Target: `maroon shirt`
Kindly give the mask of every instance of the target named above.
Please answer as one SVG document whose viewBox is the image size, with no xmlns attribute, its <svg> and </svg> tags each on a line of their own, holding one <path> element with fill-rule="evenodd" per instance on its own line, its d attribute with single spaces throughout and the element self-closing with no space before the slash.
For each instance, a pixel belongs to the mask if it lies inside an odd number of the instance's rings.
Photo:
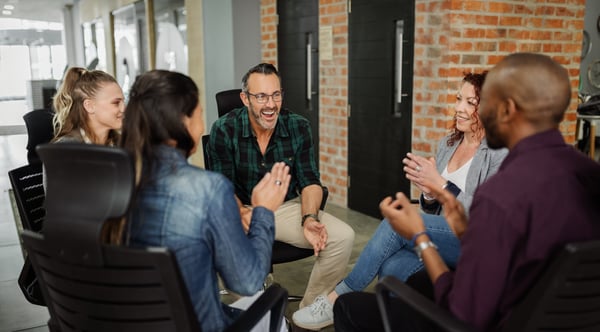
<svg viewBox="0 0 600 332">
<path fill-rule="evenodd" d="M 483 331 L 496 329 L 535 282 L 550 258 L 567 242 L 600 239 L 600 164 L 592 160 L 565 143 L 559 131 L 551 130 L 522 139 L 510 152 L 496 175 L 480 186 L 475 193 L 470 212 L 469 224 L 462 240 L 461 255 L 455 272 L 443 273 L 435 284 L 436 301 L 448 309 L 456 316 Z"/>
</svg>

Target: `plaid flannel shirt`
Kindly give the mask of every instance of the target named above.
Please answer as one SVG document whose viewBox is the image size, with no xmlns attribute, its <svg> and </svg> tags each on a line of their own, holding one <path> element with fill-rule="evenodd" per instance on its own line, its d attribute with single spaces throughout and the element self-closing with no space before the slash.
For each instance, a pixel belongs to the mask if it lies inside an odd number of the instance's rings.
<svg viewBox="0 0 600 332">
<path fill-rule="evenodd" d="M 297 197 L 304 187 L 313 184 L 320 184 L 320 177 L 315 158 L 315 154 L 309 120 L 286 109 L 282 109 L 279 114 L 275 130 L 269 142 L 264 155 L 261 154 L 259 146 L 251 127 L 247 107 L 242 107 L 231 111 L 217 120 L 212 126 L 208 148 L 211 170 L 222 173 L 233 182 L 236 194 L 243 204 L 250 204 L 252 189 L 271 168 L 275 162 L 284 161 L 290 168 L 291 180 L 285 201 Z"/>
</svg>

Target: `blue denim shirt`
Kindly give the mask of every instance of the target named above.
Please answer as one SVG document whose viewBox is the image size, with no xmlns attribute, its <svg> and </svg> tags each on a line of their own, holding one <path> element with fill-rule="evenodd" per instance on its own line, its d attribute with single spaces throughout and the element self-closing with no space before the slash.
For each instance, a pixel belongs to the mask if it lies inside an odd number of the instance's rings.
<svg viewBox="0 0 600 332">
<path fill-rule="evenodd" d="M 150 182 L 139 189 L 132 211 L 129 235 L 130 244 L 134 245 L 167 247 L 175 254 L 197 316 L 203 331 L 221 331 L 233 321 L 220 301 L 217 279 L 218 273 L 221 277 L 228 289 L 243 295 L 250 295 L 260 290 L 270 267 L 271 252 L 274 239 L 274 213 L 262 207 L 254 208 L 249 233 L 244 234 L 232 185 L 224 176 L 189 165 L 182 151 L 164 145 L 157 148 L 159 159 Z"/>
</svg>

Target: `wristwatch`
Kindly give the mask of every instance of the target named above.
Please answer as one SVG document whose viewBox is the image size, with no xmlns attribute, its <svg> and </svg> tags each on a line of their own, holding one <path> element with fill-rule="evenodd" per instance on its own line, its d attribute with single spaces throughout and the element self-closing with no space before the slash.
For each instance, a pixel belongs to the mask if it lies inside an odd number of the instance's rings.
<svg viewBox="0 0 600 332">
<path fill-rule="evenodd" d="M 423 241 L 418 244 L 413 248 L 419 259 L 419 261 L 422 261 L 422 253 L 425 249 L 432 248 L 436 249 L 437 251 L 438 247 L 431 241 Z"/>
<path fill-rule="evenodd" d="M 310 213 L 312 214 L 307 214 L 303 216 L 301 222 L 301 226 L 303 227 L 305 222 L 307 218 L 313 218 L 315 221 L 320 222 L 320 219 L 319 219 L 317 214 L 314 214 Z"/>
</svg>

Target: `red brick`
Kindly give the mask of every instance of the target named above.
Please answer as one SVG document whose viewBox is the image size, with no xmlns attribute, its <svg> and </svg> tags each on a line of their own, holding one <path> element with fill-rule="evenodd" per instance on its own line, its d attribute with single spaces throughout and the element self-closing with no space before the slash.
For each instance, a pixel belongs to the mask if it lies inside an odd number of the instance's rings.
<svg viewBox="0 0 600 332">
<path fill-rule="evenodd" d="M 507 54 L 519 50 L 538 51 L 553 55 L 568 68 L 575 97 L 579 78 L 580 49 L 585 0 L 528 0 L 512 1 L 494 0 L 490 1 L 478 0 L 416 1 L 415 20 L 414 70 L 413 89 L 413 144 L 412 149 L 415 153 L 432 154 L 438 140 L 448 132 L 447 127 L 451 125 L 455 90 L 464 71 L 478 71 L 488 69 Z M 334 59 L 330 61 L 320 60 L 321 104 L 320 148 L 322 181 L 330 186 L 331 200 L 346 205 L 347 145 L 348 126 L 346 113 L 348 62 L 348 17 L 345 11 L 347 0 L 320 0 L 320 25 L 332 25 L 335 33 L 333 49 Z M 267 27 L 261 27 L 263 59 L 277 61 L 275 18 L 270 18 Z M 574 115 L 577 104 L 575 99 L 571 104 L 560 129 L 567 140 L 574 138 Z M 261 0 L 261 20 L 271 10 L 276 8 L 276 0 Z"/>
<path fill-rule="evenodd" d="M 491 2 L 492 1 L 488 2 L 488 11 L 494 13 L 512 13 L 513 11 L 513 5 L 502 2 L 497 1 Z"/>
</svg>

